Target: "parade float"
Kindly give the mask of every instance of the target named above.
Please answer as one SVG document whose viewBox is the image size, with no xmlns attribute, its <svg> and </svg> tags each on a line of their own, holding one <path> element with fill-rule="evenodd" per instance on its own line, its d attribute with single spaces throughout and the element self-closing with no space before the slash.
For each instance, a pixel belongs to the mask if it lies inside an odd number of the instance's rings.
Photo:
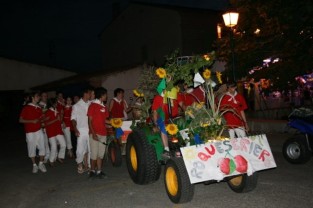
<svg viewBox="0 0 313 208">
<path fill-rule="evenodd" d="M 136 94 L 144 97 L 141 109 L 141 116 L 131 127 L 132 131 L 128 135 L 126 147 L 126 161 L 129 174 L 134 183 L 142 185 L 153 183 L 159 179 L 161 172 L 161 166 L 164 165 L 164 182 L 167 195 L 173 203 L 184 203 L 192 200 L 196 183 L 205 183 L 226 182 L 233 191 L 239 193 L 251 191 L 257 186 L 258 171 L 277 167 L 265 134 L 253 135 L 242 138 L 228 139 L 227 127 L 222 114 L 233 109 L 220 109 L 220 101 L 223 95 L 215 87 L 222 84 L 221 74 L 210 70 L 214 60 L 214 52 L 205 55 L 177 58 L 176 56 L 168 57 L 164 68 L 157 68 L 155 72 L 159 83 L 156 87 L 156 92 L 163 96 L 163 102 L 170 106 L 177 97 L 178 88 L 176 84 L 183 79 L 185 84 L 194 88 L 201 87 L 205 93 L 205 102 L 195 102 L 184 110 L 182 117 L 170 118 L 162 131 L 167 131 L 171 156 L 168 160 L 162 157 L 163 149 L 162 139 L 159 132 L 154 131 L 150 111 L 151 97 L 147 97 L 144 90 L 136 89 Z"/>
</svg>

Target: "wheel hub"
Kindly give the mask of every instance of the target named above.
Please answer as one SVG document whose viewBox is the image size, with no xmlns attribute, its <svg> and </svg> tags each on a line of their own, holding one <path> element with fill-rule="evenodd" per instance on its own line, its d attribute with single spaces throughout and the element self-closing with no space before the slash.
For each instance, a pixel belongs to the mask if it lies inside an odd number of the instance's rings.
<svg viewBox="0 0 313 208">
<path fill-rule="evenodd" d="M 298 159 L 300 157 L 301 153 L 301 151 L 299 145 L 296 143 L 292 143 L 287 147 L 286 152 L 289 158 L 294 159 Z"/>
</svg>

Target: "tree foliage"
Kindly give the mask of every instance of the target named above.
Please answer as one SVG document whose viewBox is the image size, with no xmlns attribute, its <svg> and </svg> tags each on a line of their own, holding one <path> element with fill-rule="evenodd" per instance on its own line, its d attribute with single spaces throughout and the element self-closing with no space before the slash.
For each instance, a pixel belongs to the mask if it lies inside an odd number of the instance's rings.
<svg viewBox="0 0 313 208">
<path fill-rule="evenodd" d="M 248 77 L 252 77 L 257 80 L 261 78 L 271 79 L 275 88 L 284 88 L 287 83 L 293 84 L 295 76 L 304 74 L 312 71 L 313 65 L 313 0 L 303 0 L 299 1 L 289 0 L 234 0 L 230 2 L 236 8 L 239 13 L 239 20 L 238 24 L 234 30 L 234 43 L 236 78 Z M 231 32 L 224 29 L 222 39 L 216 40 L 217 53 L 217 57 L 222 60 L 226 60 L 228 64 L 226 75 L 232 73 L 229 71 L 231 62 L 230 38 L 225 33 Z M 280 58 L 279 62 L 271 64 L 267 67 L 262 66 L 264 58 Z M 252 74 L 248 73 L 255 67 L 262 67 L 262 69 L 256 71 Z M 258 34 L 254 33 L 257 29 L 261 30 Z"/>
</svg>

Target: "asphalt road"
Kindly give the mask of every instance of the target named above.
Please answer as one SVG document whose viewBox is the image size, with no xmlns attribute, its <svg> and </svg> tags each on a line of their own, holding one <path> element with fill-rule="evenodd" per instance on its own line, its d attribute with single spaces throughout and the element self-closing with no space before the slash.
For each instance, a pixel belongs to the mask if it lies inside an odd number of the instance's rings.
<svg viewBox="0 0 313 208">
<path fill-rule="evenodd" d="M 104 168 L 104 172 L 108 175 L 108 179 L 102 179 L 89 180 L 87 174 L 78 174 L 76 170 L 76 165 L 74 159 L 67 159 L 66 163 L 53 168 L 47 167 L 48 172 L 33 174 L 31 171 L 32 166 L 30 161 L 27 157 L 27 150 L 23 132 L 18 128 L 9 133 L 1 131 L 0 138 L 2 142 L 0 162 L 1 167 L 0 176 L 0 208 L 26 208 L 30 207 L 35 208 L 54 208 L 73 207 L 77 208 L 90 207 L 168 207 L 178 208 L 197 207 L 223 208 L 242 207 L 266 208 L 277 207 L 297 207 L 306 208 L 313 207 L 313 157 L 307 164 L 301 165 L 293 165 L 284 160 L 281 151 L 282 144 L 286 138 L 291 136 L 291 134 L 285 133 L 268 133 L 267 136 L 270 144 L 277 164 L 277 168 L 259 172 L 259 177 L 256 189 L 249 193 L 239 194 L 232 191 L 225 182 L 208 185 L 200 184 L 196 184 L 194 197 L 191 202 L 184 204 L 173 204 L 166 195 L 162 174 L 160 180 L 155 183 L 148 185 L 137 185 L 133 183 L 128 174 L 124 159 L 122 167 L 117 168 L 106 162 Z"/>
</svg>

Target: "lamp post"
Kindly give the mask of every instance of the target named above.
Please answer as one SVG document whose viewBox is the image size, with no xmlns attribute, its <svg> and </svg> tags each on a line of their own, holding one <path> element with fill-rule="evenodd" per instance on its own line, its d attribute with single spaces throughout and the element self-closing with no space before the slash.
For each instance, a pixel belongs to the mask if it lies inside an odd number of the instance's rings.
<svg viewBox="0 0 313 208">
<path fill-rule="evenodd" d="M 234 28 L 237 24 L 239 16 L 239 13 L 235 12 L 228 12 L 224 14 L 223 13 L 223 18 L 225 26 L 230 28 L 230 43 L 231 49 L 232 61 L 232 65 L 233 81 L 236 82 L 235 69 L 235 60 L 234 45 L 234 41 L 233 32 L 234 34 L 233 26 Z"/>
</svg>

